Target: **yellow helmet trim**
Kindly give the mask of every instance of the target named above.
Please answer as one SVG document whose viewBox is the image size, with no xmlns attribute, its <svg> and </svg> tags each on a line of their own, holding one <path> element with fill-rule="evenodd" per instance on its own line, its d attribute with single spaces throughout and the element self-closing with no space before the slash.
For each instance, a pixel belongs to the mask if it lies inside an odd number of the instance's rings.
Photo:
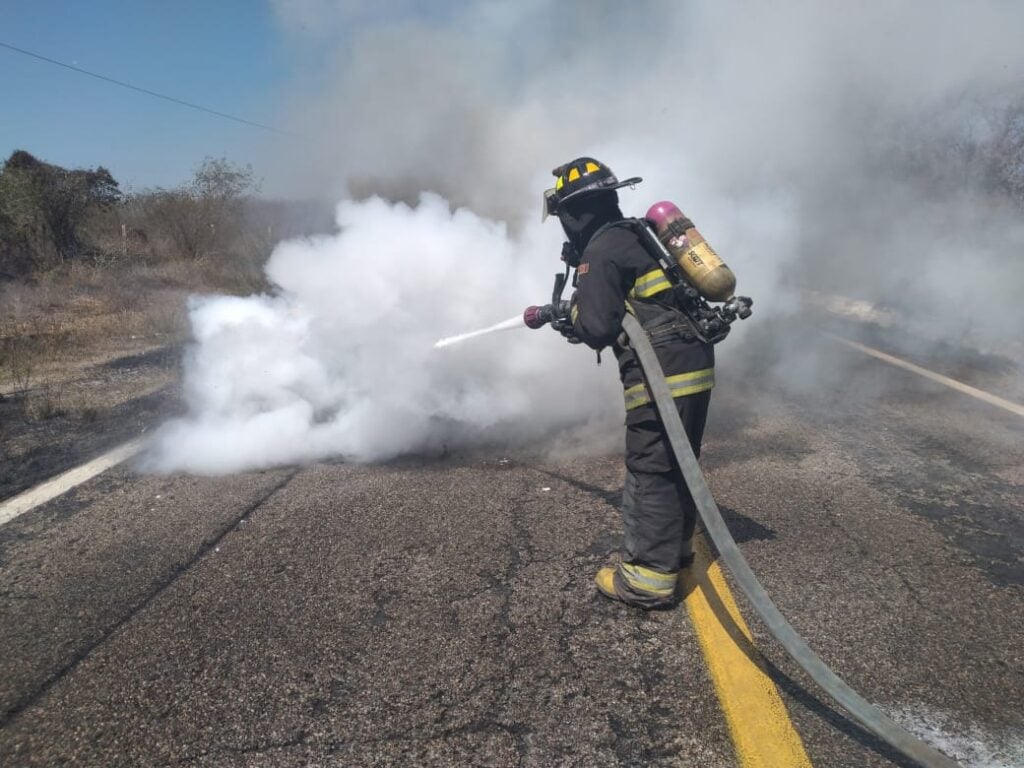
<svg viewBox="0 0 1024 768">
<path fill-rule="evenodd" d="M 586 173 L 597 172 L 601 168 L 595 163 L 591 162 L 587 162 L 585 168 Z"/>
<path fill-rule="evenodd" d="M 579 179 L 581 175 L 577 167 L 573 167 L 569 172 L 568 177 L 568 181 L 571 182 L 575 181 Z"/>
<path fill-rule="evenodd" d="M 560 176 L 556 181 L 556 185 L 555 186 L 556 190 L 560 190 L 564 185 L 565 181 L 564 177 Z"/>
</svg>

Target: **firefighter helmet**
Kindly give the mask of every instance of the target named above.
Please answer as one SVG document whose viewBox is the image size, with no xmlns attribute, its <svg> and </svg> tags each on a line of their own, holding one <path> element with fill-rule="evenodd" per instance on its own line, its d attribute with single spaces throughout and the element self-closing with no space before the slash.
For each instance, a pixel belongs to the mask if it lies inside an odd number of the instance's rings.
<svg viewBox="0 0 1024 768">
<path fill-rule="evenodd" d="M 620 182 L 610 168 L 590 157 L 581 157 L 554 169 L 552 173 L 557 179 L 554 187 L 544 192 L 544 216 L 557 214 L 559 206 L 567 200 L 588 194 L 616 189 L 626 186 L 632 186 L 642 181 L 641 177 L 634 177 Z"/>
</svg>

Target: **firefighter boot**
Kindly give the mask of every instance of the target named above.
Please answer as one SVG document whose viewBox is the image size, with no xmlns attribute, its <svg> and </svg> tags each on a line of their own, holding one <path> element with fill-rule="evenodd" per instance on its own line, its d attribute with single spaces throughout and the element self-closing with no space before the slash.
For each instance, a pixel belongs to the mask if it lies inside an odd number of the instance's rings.
<svg viewBox="0 0 1024 768">
<path fill-rule="evenodd" d="M 617 600 L 621 599 L 615 591 L 614 581 L 615 567 L 602 567 L 597 573 L 595 577 L 595 583 L 598 589 L 602 594 L 611 599 Z"/>
<path fill-rule="evenodd" d="M 646 568 L 620 563 L 617 567 L 613 566 L 601 568 L 595 576 L 595 583 L 599 591 L 608 598 L 620 601 L 632 606 L 644 609 L 661 609 L 674 607 L 678 602 L 676 592 L 677 574 L 659 574 Z M 638 584 L 639 572 L 643 572 L 649 582 L 652 575 L 658 580 L 658 584 L 648 583 Z"/>
</svg>

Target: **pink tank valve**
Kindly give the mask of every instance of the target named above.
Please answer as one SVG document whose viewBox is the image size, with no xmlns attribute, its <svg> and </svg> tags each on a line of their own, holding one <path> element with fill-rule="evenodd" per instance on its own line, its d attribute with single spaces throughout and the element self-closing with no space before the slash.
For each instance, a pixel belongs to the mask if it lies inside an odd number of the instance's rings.
<svg viewBox="0 0 1024 768">
<path fill-rule="evenodd" d="M 671 220 L 682 217 L 683 215 L 679 208 L 673 203 L 669 201 L 661 201 L 652 205 L 648 210 L 645 217 L 659 232 Z"/>
</svg>

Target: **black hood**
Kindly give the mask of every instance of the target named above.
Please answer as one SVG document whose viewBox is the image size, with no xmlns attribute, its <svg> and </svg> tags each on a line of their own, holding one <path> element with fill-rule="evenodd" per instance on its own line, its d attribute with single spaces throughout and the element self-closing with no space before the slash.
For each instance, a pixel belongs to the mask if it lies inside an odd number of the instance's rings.
<svg viewBox="0 0 1024 768">
<path fill-rule="evenodd" d="M 618 195 L 613 191 L 590 194 L 567 201 L 560 206 L 557 214 L 567 238 L 578 254 L 582 254 L 595 232 L 604 225 L 612 222 L 622 220 L 623 216 L 618 204 Z"/>
</svg>

